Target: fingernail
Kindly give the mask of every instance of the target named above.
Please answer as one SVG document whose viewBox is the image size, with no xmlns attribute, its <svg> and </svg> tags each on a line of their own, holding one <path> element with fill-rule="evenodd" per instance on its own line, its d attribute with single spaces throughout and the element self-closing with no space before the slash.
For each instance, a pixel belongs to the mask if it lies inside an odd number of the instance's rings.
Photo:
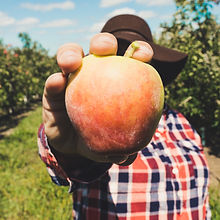
<svg viewBox="0 0 220 220">
<path fill-rule="evenodd" d="M 68 51 L 64 51 L 59 57 L 59 61 L 61 61 L 62 62 L 67 60 L 68 58 L 68 60 L 77 55 L 76 54 L 76 53 L 70 50 L 66 50 Z"/>
</svg>

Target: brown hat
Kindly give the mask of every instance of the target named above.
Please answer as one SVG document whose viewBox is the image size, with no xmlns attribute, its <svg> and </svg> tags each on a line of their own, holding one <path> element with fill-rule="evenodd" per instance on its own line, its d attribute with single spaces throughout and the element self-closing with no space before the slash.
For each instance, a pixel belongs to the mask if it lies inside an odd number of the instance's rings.
<svg viewBox="0 0 220 220">
<path fill-rule="evenodd" d="M 146 21 L 136 15 L 124 14 L 113 17 L 107 21 L 103 28 L 100 32 L 106 32 L 111 33 L 118 39 L 125 40 L 131 42 L 136 40 L 140 40 L 145 41 L 150 44 L 154 52 L 151 64 L 155 67 L 160 74 L 164 84 L 166 85 L 176 78 L 176 77 L 180 72 L 184 66 L 186 62 L 187 58 L 187 54 L 171 49 L 153 43 L 153 39 L 151 31 Z"/>
</svg>

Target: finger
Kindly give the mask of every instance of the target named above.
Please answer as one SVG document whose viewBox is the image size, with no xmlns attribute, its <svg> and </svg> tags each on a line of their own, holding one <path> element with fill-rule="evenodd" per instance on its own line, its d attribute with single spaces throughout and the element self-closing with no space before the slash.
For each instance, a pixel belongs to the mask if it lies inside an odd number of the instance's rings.
<svg viewBox="0 0 220 220">
<path fill-rule="evenodd" d="M 119 164 L 117 165 L 122 164 L 128 160 L 128 156 L 124 155 L 125 156 L 119 156 L 121 155 L 117 156 L 109 156 L 107 157 L 107 161 L 111 162 L 112 163 Z"/>
<path fill-rule="evenodd" d="M 62 73 L 55 73 L 51 75 L 50 75 L 46 81 L 45 86 L 44 92 L 46 96 L 54 97 L 59 96 L 59 95 L 64 93 L 66 87 L 67 79 Z"/>
<path fill-rule="evenodd" d="M 44 109 L 46 109 L 54 111 L 60 109 L 65 109 L 65 101 L 64 103 L 65 97 L 65 91 L 67 79 L 62 73 L 55 73 L 48 77 L 48 78 L 46 81 L 43 96 L 43 105 Z"/>
<path fill-rule="evenodd" d="M 65 44 L 60 47 L 57 52 L 57 62 L 62 71 L 64 75 L 69 75 L 67 74 L 75 71 L 75 70 L 79 68 L 82 62 L 82 58 L 84 55 L 83 50 L 78 44 L 72 43 L 67 43 L 69 44 Z"/>
<path fill-rule="evenodd" d="M 150 62 L 152 58 L 154 53 L 152 48 L 147 42 L 141 41 L 135 41 L 136 44 L 137 42 L 138 47 L 135 49 L 133 55 L 132 53 L 132 58 L 139 60 L 143 62 Z M 127 51 L 132 50 L 133 44 L 130 44 L 128 48 L 125 53 L 127 53 Z"/>
<path fill-rule="evenodd" d="M 64 95 L 65 94 L 66 78 L 62 73 L 55 73 L 48 77 L 45 84 L 42 102 L 43 106 L 43 121 L 45 126 L 45 130 L 48 136 L 48 137 L 52 137 L 54 131 L 54 135 L 55 134 L 59 133 L 56 131 L 55 133 L 56 128 L 55 123 L 61 121 L 61 118 L 63 121 L 62 115 L 64 115 L 62 112 L 65 110 Z M 59 120 L 57 119 L 60 118 Z"/>
<path fill-rule="evenodd" d="M 54 148 L 63 152 L 68 153 L 73 151 L 69 143 L 75 143 L 76 135 L 74 131 L 71 123 L 67 114 L 65 104 L 65 91 L 67 79 L 62 73 L 55 73 L 50 76 L 46 81 L 44 89 L 43 97 L 42 101 L 43 107 L 42 115 L 45 131 L 49 142 Z"/>
<path fill-rule="evenodd" d="M 119 163 L 119 165 L 123 166 L 127 166 L 133 163 L 135 160 L 137 156 L 137 153 L 135 153 L 133 154 L 128 156 L 127 160 L 123 162 Z"/>
<path fill-rule="evenodd" d="M 57 131 L 57 126 L 56 128 L 57 123 L 62 123 L 63 121 L 67 121 L 65 111 L 65 102 L 64 100 L 66 83 L 67 79 L 62 73 L 55 73 L 48 77 L 45 84 L 42 102 L 43 106 L 43 120 L 45 127 L 45 131 L 49 138 L 52 139 L 53 135 L 59 133 L 59 131 Z"/>
<path fill-rule="evenodd" d="M 101 33 L 97 34 L 91 39 L 90 44 L 90 53 L 101 56 L 110 55 L 116 55 L 117 51 L 117 39 L 112 34 L 108 33 Z"/>
</svg>

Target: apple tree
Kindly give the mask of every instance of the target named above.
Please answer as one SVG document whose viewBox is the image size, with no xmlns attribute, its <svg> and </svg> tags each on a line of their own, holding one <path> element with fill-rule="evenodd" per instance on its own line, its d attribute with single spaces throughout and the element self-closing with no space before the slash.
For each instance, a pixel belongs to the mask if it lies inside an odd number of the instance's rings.
<svg viewBox="0 0 220 220">
<path fill-rule="evenodd" d="M 38 42 L 32 41 L 28 34 L 24 33 L 20 33 L 19 37 L 23 44 L 23 48 L 15 47 L 11 45 L 4 45 L 3 42 L 0 42 L 0 116 L 6 114 L 8 115 L 13 114 L 28 107 L 35 101 L 41 99 L 46 78 L 52 73 L 58 71 L 58 67 L 56 63 L 56 59 L 48 55 L 48 53 Z"/>
<path fill-rule="evenodd" d="M 161 23 L 162 33 L 157 41 L 163 45 L 168 47 L 177 49 L 188 54 L 188 60 L 184 69 L 174 82 L 169 85 L 166 89 L 166 97 L 169 105 L 181 111 L 190 121 L 192 125 L 200 134 L 203 140 L 203 144 L 212 148 L 215 153 L 219 153 L 220 123 L 220 76 L 219 67 L 220 61 L 219 56 L 220 47 L 219 33 L 219 25 L 213 15 L 212 10 L 220 1 L 200 0 L 193 1 L 189 0 L 176 0 L 176 11 L 170 24 L 166 23 Z"/>
</svg>

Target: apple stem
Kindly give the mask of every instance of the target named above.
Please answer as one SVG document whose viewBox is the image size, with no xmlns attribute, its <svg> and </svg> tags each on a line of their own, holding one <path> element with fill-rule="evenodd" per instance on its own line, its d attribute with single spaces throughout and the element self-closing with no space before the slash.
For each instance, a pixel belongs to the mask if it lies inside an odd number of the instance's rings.
<svg viewBox="0 0 220 220">
<path fill-rule="evenodd" d="M 132 57 L 134 53 L 140 46 L 138 42 L 136 41 L 135 41 L 131 43 L 131 47 L 129 47 L 129 49 L 125 52 L 124 57 L 132 58 Z"/>
</svg>

